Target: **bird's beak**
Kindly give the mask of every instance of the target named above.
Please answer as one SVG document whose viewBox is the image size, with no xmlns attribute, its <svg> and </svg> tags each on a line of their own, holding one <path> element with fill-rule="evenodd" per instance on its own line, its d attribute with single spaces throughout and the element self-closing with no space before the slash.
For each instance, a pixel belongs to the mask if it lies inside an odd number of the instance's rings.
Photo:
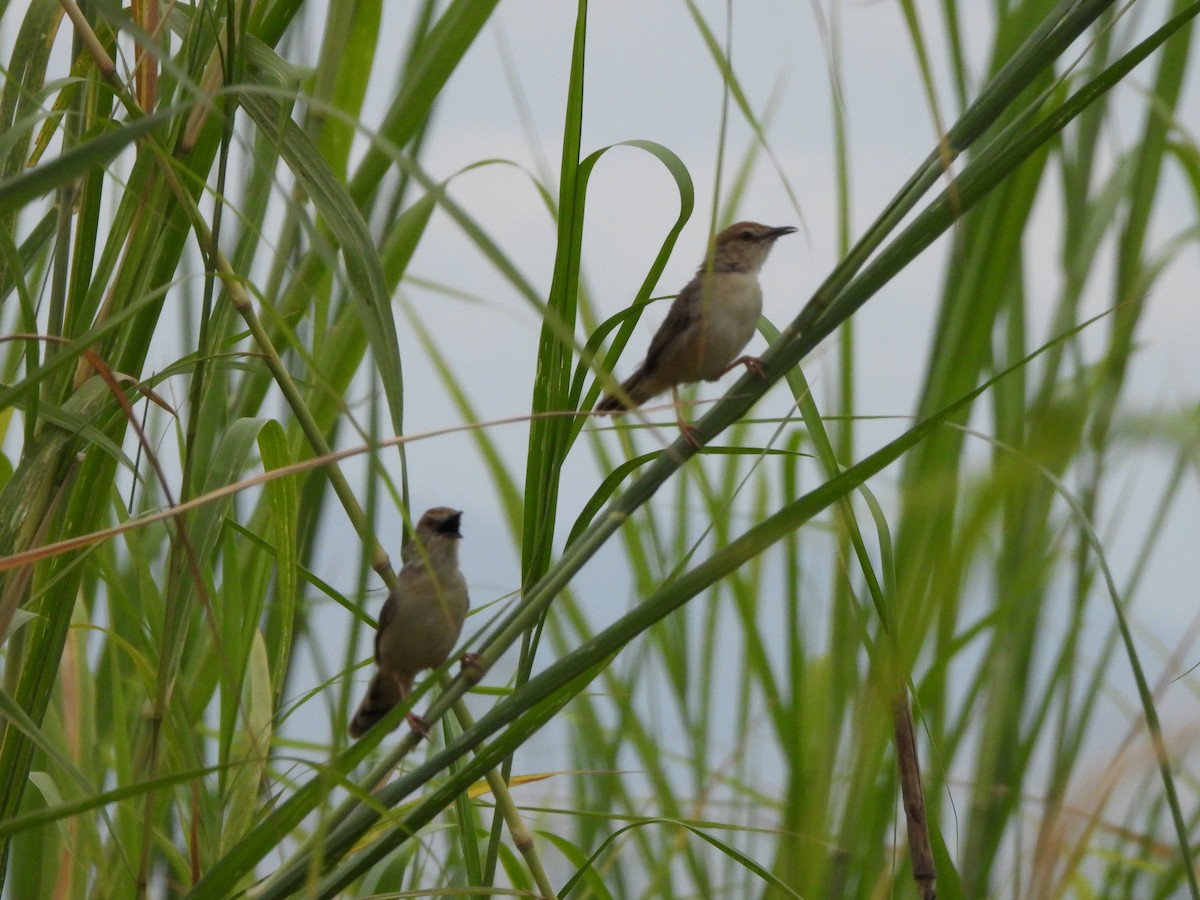
<svg viewBox="0 0 1200 900">
<path fill-rule="evenodd" d="M 767 240 L 773 241 L 778 238 L 789 234 L 794 233 L 798 230 L 796 227 L 788 226 L 782 226 L 773 228 L 764 234 L 763 238 Z"/>
<path fill-rule="evenodd" d="M 439 524 L 438 529 L 438 533 L 444 535 L 461 538 L 460 528 L 462 513 L 460 510 Z"/>
</svg>

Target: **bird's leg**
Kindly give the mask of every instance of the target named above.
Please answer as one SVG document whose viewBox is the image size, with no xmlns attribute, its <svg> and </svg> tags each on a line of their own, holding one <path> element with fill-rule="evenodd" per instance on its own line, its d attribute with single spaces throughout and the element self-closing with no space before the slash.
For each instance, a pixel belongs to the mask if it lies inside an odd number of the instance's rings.
<svg viewBox="0 0 1200 900">
<path fill-rule="evenodd" d="M 698 429 L 684 417 L 682 410 L 682 406 L 679 395 L 678 388 L 675 386 L 672 387 L 672 394 L 676 412 L 677 424 L 682 435 L 689 443 L 699 450 L 703 448 L 703 446 L 697 437 Z"/>
<path fill-rule="evenodd" d="M 722 369 L 713 376 L 709 381 L 716 381 L 738 366 L 743 365 L 759 377 L 765 379 L 766 375 L 762 365 L 761 358 L 752 356 L 745 355 L 738 358 Z"/>
<path fill-rule="evenodd" d="M 479 683 L 483 676 L 486 669 L 486 663 L 480 654 L 472 652 L 464 652 L 460 658 L 460 674 L 472 685 Z"/>
<path fill-rule="evenodd" d="M 411 730 L 420 738 L 430 739 L 429 723 L 421 716 L 410 710 L 406 715 L 406 720 Z"/>
<path fill-rule="evenodd" d="M 421 716 L 411 710 L 406 715 L 406 720 L 411 730 L 421 738 L 429 739 L 429 723 Z M 398 673 L 394 676 L 400 695 L 400 702 L 404 702 L 412 691 L 412 679 Z"/>
<path fill-rule="evenodd" d="M 416 737 L 430 739 L 430 724 L 421 716 L 409 709 L 408 714 L 404 717 L 404 721 L 408 722 L 408 727 L 412 729 Z"/>
</svg>

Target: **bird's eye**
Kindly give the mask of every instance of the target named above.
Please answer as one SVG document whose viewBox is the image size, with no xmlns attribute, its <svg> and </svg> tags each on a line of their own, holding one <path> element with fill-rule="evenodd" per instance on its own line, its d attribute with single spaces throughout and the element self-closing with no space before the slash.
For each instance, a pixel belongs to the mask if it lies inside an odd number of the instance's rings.
<svg viewBox="0 0 1200 900">
<path fill-rule="evenodd" d="M 739 234 L 739 238 L 743 240 L 752 240 L 756 239 L 756 235 L 753 231 L 749 230 L 744 230 Z"/>
</svg>

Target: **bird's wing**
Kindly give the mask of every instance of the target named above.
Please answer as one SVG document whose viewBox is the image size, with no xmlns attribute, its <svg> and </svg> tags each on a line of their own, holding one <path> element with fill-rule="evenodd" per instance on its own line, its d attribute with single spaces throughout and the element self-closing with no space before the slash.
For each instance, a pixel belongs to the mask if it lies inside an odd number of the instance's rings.
<svg viewBox="0 0 1200 900">
<path fill-rule="evenodd" d="M 698 320 L 698 304 L 701 286 L 700 276 L 698 274 L 679 294 L 674 301 L 666 318 L 652 339 L 648 350 L 644 367 L 645 371 L 651 371 L 655 368 L 658 358 L 667 347 L 695 325 Z"/>
<path fill-rule="evenodd" d="M 380 611 L 375 639 L 375 656 L 377 665 L 380 664 L 380 654 L 379 650 L 381 637 L 395 618 L 399 608 L 399 592 L 402 588 L 404 579 L 404 570 L 402 570 L 395 587 L 391 590 Z"/>
</svg>

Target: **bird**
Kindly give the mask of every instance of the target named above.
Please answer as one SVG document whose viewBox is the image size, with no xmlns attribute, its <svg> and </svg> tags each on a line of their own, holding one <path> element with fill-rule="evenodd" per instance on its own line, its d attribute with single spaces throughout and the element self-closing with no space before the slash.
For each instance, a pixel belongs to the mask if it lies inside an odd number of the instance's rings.
<svg viewBox="0 0 1200 900">
<path fill-rule="evenodd" d="M 703 380 L 715 381 L 740 364 L 763 376 L 760 358 L 739 355 L 755 332 L 762 308 L 762 291 L 757 277 L 776 239 L 798 230 L 792 226 L 773 227 L 746 220 L 729 226 L 715 236 L 709 256 L 674 300 L 666 318 L 652 339 L 645 360 L 634 373 L 598 403 L 594 411 L 603 414 L 618 414 L 637 407 L 670 388 L 676 401 L 677 419 L 682 435 L 698 447 L 694 428 L 679 411 L 678 386 Z"/>
<path fill-rule="evenodd" d="M 439 666 L 448 658 L 460 636 L 469 605 L 467 584 L 459 568 L 458 549 L 462 512 L 445 506 L 428 509 L 418 521 L 413 538 L 402 548 L 402 569 L 380 612 L 374 647 L 377 670 L 349 726 L 350 737 L 359 738 L 411 693 L 416 673 Z M 428 736 L 428 725 L 411 711 L 406 718 L 412 730 L 421 736 Z"/>
</svg>

